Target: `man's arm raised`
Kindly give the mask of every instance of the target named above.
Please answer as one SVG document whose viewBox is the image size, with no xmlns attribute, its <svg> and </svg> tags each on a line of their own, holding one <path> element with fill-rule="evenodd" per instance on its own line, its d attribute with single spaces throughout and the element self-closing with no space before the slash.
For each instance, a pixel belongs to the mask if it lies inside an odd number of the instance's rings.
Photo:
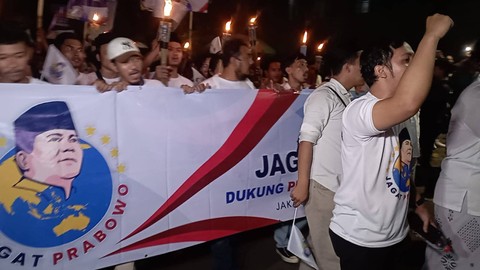
<svg viewBox="0 0 480 270">
<path fill-rule="evenodd" d="M 375 127 L 379 130 L 384 130 L 402 122 L 414 115 L 418 110 L 428 94 L 432 80 L 436 49 L 439 41 L 448 31 L 453 26 L 453 22 L 450 17 L 440 14 L 436 14 L 427 18 L 426 25 L 426 31 L 419 45 L 416 53 L 402 77 L 392 97 L 381 100 L 375 104 L 372 114 Z"/>
</svg>

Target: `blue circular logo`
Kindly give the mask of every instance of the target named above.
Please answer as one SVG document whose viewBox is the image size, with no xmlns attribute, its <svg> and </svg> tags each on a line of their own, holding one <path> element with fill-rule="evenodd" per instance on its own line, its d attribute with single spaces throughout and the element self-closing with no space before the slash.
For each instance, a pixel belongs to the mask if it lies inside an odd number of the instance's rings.
<svg viewBox="0 0 480 270">
<path fill-rule="evenodd" d="M 83 150 L 83 160 L 80 172 L 73 181 L 70 195 L 67 199 L 63 188 L 41 184 L 22 177 L 22 173 L 15 164 L 15 149 L 10 150 L 5 156 L 0 159 L 0 209 L 0 231 L 9 238 L 21 244 L 32 247 L 56 247 L 75 240 L 84 235 L 97 225 L 104 216 L 110 205 L 112 196 L 112 179 L 108 165 L 102 155 L 92 145 L 80 140 Z"/>
</svg>

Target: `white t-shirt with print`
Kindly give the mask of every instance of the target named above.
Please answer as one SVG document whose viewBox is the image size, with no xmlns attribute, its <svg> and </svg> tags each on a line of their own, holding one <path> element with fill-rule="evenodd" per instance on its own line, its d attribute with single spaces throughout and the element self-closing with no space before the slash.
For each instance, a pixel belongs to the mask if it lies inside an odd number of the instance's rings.
<svg viewBox="0 0 480 270">
<path fill-rule="evenodd" d="M 399 140 L 398 135 L 403 127 L 399 125 L 384 131 L 377 130 L 373 124 L 372 113 L 373 107 L 379 100 L 369 92 L 348 105 L 343 114 L 342 143 L 342 150 L 341 154 L 343 173 L 343 178 L 334 198 L 335 206 L 330 226 L 331 230 L 339 236 L 352 243 L 361 246 L 374 248 L 391 246 L 401 241 L 407 236 L 408 226 L 406 219 L 409 197 L 409 177 L 403 176 L 401 172 L 406 172 L 412 168 L 404 169 L 399 158 Z"/>
</svg>

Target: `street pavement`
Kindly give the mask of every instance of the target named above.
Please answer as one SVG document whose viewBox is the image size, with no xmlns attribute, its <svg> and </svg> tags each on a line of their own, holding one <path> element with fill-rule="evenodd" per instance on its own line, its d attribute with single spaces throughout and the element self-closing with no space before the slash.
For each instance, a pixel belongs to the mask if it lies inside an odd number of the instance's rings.
<svg viewBox="0 0 480 270">
<path fill-rule="evenodd" d="M 290 264 L 283 261 L 281 259 L 275 251 L 275 243 L 273 239 L 273 234 L 274 226 L 262 228 L 238 234 L 236 238 L 236 259 L 238 263 L 238 270 L 296 270 L 300 266 L 297 264 Z M 142 260 L 136 262 L 136 270 L 207 270 L 212 269 L 212 258 L 209 243 L 204 243 L 199 245 L 169 253 Z M 425 245 L 420 239 L 414 238 L 411 242 L 405 253 L 401 255 L 401 260 L 399 264 L 393 265 L 391 269 L 400 270 L 419 270 L 423 264 Z"/>
</svg>

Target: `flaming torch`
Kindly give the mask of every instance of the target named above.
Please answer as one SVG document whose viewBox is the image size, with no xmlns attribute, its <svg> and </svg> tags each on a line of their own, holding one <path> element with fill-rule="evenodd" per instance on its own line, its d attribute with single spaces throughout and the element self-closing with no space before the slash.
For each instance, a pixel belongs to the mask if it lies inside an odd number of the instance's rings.
<svg viewBox="0 0 480 270">
<path fill-rule="evenodd" d="M 160 39 L 160 44 L 161 52 L 160 50 L 161 63 L 162 67 L 167 65 L 168 51 L 168 44 L 170 40 L 171 29 L 172 27 L 172 22 L 170 18 L 171 13 L 172 9 L 172 1 L 170 0 L 165 0 L 164 13 L 164 18 L 160 18 L 160 23 L 158 31 L 159 41 Z"/>
</svg>

